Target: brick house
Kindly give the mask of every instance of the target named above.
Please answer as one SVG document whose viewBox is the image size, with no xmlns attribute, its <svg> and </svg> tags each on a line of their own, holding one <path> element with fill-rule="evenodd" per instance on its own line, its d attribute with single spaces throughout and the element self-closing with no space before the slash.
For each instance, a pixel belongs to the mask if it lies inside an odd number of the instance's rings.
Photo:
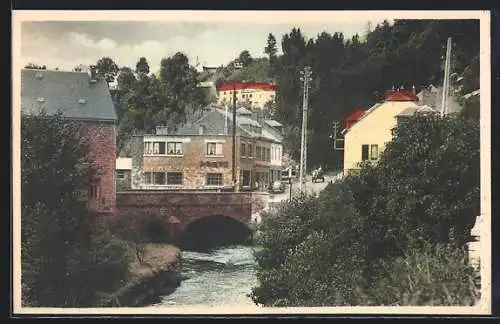
<svg viewBox="0 0 500 324">
<path fill-rule="evenodd" d="M 23 115 L 36 114 L 43 108 L 47 114 L 55 114 L 60 110 L 66 120 L 79 124 L 78 135 L 89 147 L 89 157 L 94 165 L 102 172 L 99 180 L 88 189 L 88 202 L 90 208 L 102 215 L 113 215 L 115 211 L 116 199 L 115 165 L 116 153 L 116 131 L 115 127 L 116 117 L 115 109 L 105 80 L 97 80 L 94 72 L 76 72 L 43 70 L 21 69 L 21 110 Z"/>
<path fill-rule="evenodd" d="M 156 133 L 133 136 L 133 144 L 129 145 L 132 149 L 132 172 L 131 189 L 207 190 L 232 189 L 232 113 L 214 105 L 189 117 L 186 123 L 174 131 L 169 131 L 164 127 L 156 127 Z M 281 124 L 275 121 L 265 120 L 259 123 L 248 110 L 241 108 L 237 110 L 236 149 L 236 176 L 239 190 L 264 190 L 272 180 L 277 180 L 282 166 L 282 139 L 280 130 Z"/>
</svg>

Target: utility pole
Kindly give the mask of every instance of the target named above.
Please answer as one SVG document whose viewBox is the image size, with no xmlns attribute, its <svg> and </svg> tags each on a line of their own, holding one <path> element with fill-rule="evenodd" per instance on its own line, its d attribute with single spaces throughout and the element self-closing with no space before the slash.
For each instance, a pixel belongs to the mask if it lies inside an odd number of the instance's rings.
<svg viewBox="0 0 500 324">
<path fill-rule="evenodd" d="M 232 178 L 233 190 L 234 192 L 238 191 L 236 180 L 236 114 L 236 84 L 237 83 L 233 82 L 233 100 L 232 131 Z"/>
<path fill-rule="evenodd" d="M 311 69 L 309 66 L 305 66 L 303 71 L 300 72 L 302 76 L 301 76 L 300 80 L 303 81 L 303 105 L 302 120 L 301 143 L 301 155 L 300 164 L 299 179 L 300 177 L 299 185 L 299 189 L 302 190 L 302 184 L 305 178 L 305 175 L 307 171 L 307 125 L 308 103 L 308 97 L 309 83 L 311 79 Z"/>
<path fill-rule="evenodd" d="M 452 37 L 448 37 L 447 42 L 446 58 L 445 62 L 444 73 L 443 86 L 442 99 L 441 112 L 441 116 L 444 116 L 447 112 L 449 89 L 450 67 L 452 41 Z"/>
</svg>

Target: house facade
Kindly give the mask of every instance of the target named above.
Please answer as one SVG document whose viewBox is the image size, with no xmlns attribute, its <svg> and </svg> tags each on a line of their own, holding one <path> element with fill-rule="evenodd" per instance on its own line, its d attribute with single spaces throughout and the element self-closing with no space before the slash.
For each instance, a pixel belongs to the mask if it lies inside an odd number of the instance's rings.
<svg viewBox="0 0 500 324">
<path fill-rule="evenodd" d="M 232 105 L 233 99 L 233 91 L 236 91 L 236 100 L 238 105 L 244 104 L 252 108 L 258 108 L 263 109 L 266 103 L 270 101 L 275 102 L 276 88 L 275 84 L 264 82 L 236 82 L 234 83 L 224 83 L 217 87 L 218 99 L 218 104 L 223 105 Z"/>
<path fill-rule="evenodd" d="M 98 80 L 93 71 L 74 72 L 24 69 L 21 72 L 21 112 L 26 115 L 37 114 L 42 108 L 49 115 L 61 111 L 63 117 L 70 122 L 75 122 L 79 125 L 77 134 L 88 147 L 88 156 L 94 166 L 100 170 L 101 174 L 98 180 L 89 187 L 87 196 L 89 208 L 104 216 L 110 216 L 115 213 L 116 199 L 115 165 L 116 161 L 116 113 L 107 84 L 104 80 Z"/>
<path fill-rule="evenodd" d="M 392 91 L 387 93 L 384 102 L 375 105 L 369 109 L 353 124 L 347 129 L 343 130 L 344 138 L 344 174 L 357 169 L 360 162 L 367 160 L 376 161 L 383 150 L 385 146 L 392 138 L 392 129 L 396 126 L 398 115 L 409 108 L 414 107 L 419 107 L 418 102 L 418 97 L 413 93 L 409 91 Z"/>
<path fill-rule="evenodd" d="M 233 190 L 232 159 L 232 113 L 219 107 L 213 106 L 205 110 L 203 114 L 194 118 L 189 118 L 188 122 L 175 130 L 170 130 L 157 126 L 155 134 L 148 134 L 133 136 L 134 148 L 132 155 L 131 189 L 153 190 L 157 189 L 168 190 Z M 236 147 L 236 161 L 235 170 L 238 190 L 264 190 L 281 166 L 282 145 L 280 131 L 269 126 L 265 126 L 253 119 L 250 112 L 241 107 L 237 112 Z M 275 152 L 274 158 L 271 162 L 271 152 Z"/>
</svg>

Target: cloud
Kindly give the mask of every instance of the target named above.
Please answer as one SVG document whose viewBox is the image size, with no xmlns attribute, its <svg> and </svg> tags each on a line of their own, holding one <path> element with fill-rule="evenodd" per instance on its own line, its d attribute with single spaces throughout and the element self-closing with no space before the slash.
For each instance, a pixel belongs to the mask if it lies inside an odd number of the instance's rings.
<svg viewBox="0 0 500 324">
<path fill-rule="evenodd" d="M 347 38 L 357 32 L 362 34 L 366 25 L 366 21 L 331 23 L 297 26 L 293 24 L 270 24 L 224 23 L 172 22 L 168 23 L 154 22 L 57 21 L 45 21 L 41 22 L 22 22 L 21 33 L 22 40 L 21 55 L 24 64 L 29 62 L 46 65 L 50 68 L 70 69 L 79 64 L 94 64 L 100 57 L 109 56 L 120 66 L 134 67 L 140 57 L 146 57 L 153 71 L 158 70 L 161 59 L 172 55 L 179 51 L 185 53 L 193 66 L 198 59 L 200 64 L 215 65 L 226 64 L 237 56 L 243 50 L 248 50 L 252 56 L 262 56 L 268 35 L 271 31 L 277 38 L 279 48 L 283 34 L 290 32 L 293 27 L 300 27 L 304 35 L 309 38 L 314 37 L 324 30 L 331 33 L 342 31 Z"/>
</svg>

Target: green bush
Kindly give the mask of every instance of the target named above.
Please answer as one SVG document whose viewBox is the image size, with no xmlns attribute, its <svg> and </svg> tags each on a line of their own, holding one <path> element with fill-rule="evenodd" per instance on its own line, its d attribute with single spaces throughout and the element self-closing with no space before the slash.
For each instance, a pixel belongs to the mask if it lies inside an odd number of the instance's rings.
<svg viewBox="0 0 500 324">
<path fill-rule="evenodd" d="M 252 298 L 256 303 L 271 306 L 384 305 L 392 304 L 407 305 L 466 305 L 475 301 L 471 288 L 472 268 L 465 264 L 459 248 L 466 242 L 479 210 L 479 146 L 477 122 L 453 117 L 416 116 L 403 121 L 394 131 L 394 139 L 387 146 L 378 163 L 362 163 L 358 172 L 328 186 L 317 198 L 303 195 L 263 216 L 260 240 L 261 250 L 256 254 L 259 285 L 252 290 Z"/>
<path fill-rule="evenodd" d="M 128 243 L 109 234 L 101 234 L 94 239 L 94 250 L 93 248 L 94 263 L 92 269 L 92 282 L 100 291 L 105 292 L 113 291 L 122 285 L 123 281 L 127 279 L 130 269 L 130 265 L 133 260 L 133 253 Z"/>
<path fill-rule="evenodd" d="M 388 262 L 385 266 L 385 271 L 379 275 L 370 293 L 373 305 L 405 305 L 412 306 L 416 305 L 435 306 L 473 306 L 479 297 L 475 284 L 476 272 L 466 261 L 462 250 L 450 244 L 439 243 L 435 245 L 426 244 L 420 249 L 411 248 L 402 256 Z"/>
</svg>

